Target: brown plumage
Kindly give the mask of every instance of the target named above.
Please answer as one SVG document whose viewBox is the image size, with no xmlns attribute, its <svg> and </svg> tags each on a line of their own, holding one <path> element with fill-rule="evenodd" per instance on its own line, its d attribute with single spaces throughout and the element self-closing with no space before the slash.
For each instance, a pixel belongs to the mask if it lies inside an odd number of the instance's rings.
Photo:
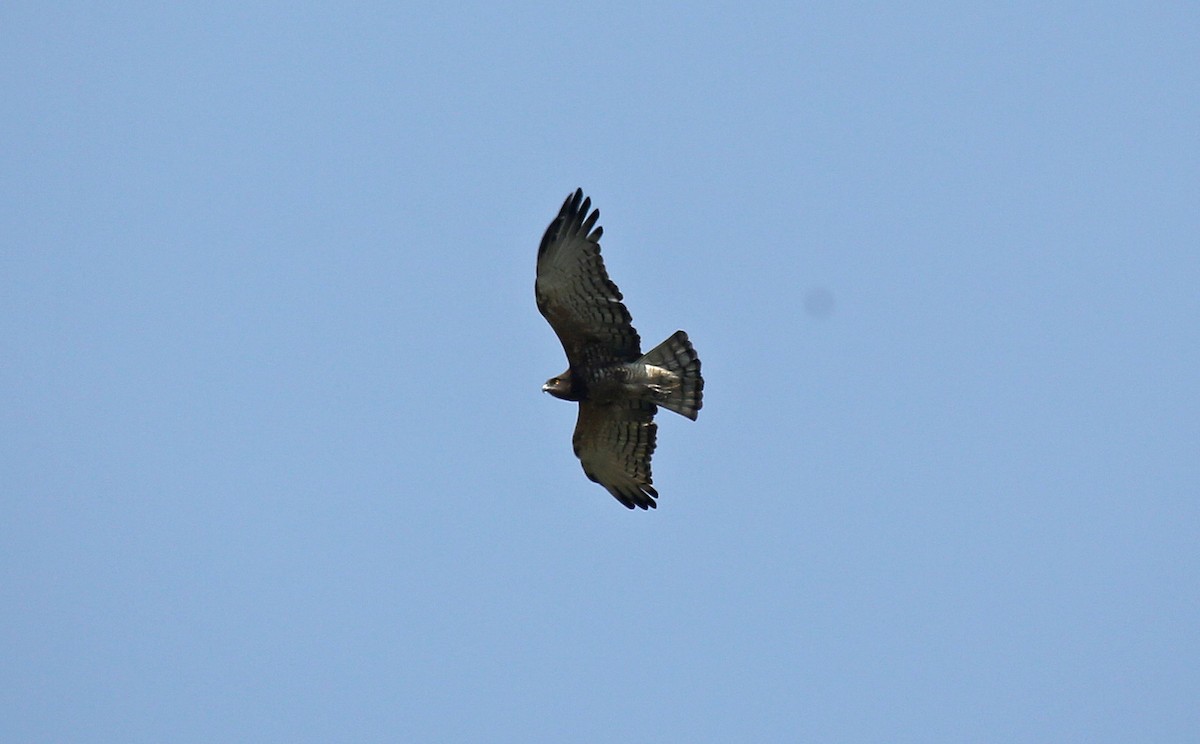
<svg viewBox="0 0 1200 744">
<path fill-rule="evenodd" d="M 640 341 L 618 287 L 609 279 L 600 255 L 598 213 L 580 189 L 569 195 L 542 238 L 538 253 L 535 293 L 538 308 L 561 340 L 570 367 L 544 385 L 543 390 L 559 398 L 579 403 L 579 414 L 573 438 L 574 449 L 588 478 L 604 486 L 619 502 L 629 508 L 656 508 L 657 491 L 652 485 L 650 461 L 656 445 L 656 426 L 653 419 L 659 405 L 695 420 L 702 405 L 703 380 L 700 373 L 700 361 L 686 334 L 680 330 L 643 356 Z"/>
</svg>

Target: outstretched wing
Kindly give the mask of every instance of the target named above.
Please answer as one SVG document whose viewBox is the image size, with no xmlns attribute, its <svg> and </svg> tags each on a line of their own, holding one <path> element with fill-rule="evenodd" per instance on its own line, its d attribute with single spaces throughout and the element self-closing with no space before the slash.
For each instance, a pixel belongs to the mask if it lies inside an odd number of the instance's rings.
<svg viewBox="0 0 1200 744">
<path fill-rule="evenodd" d="M 621 503 L 628 508 L 656 509 L 657 492 L 652 485 L 650 460 L 656 445 L 656 424 L 652 421 L 657 408 L 654 404 L 634 399 L 630 399 L 602 405 L 587 401 L 580 403 L 577 423 L 573 438 L 574 451 L 581 461 L 583 469 L 588 478 L 602 485 Z"/>
<path fill-rule="evenodd" d="M 631 324 L 631 317 L 615 284 L 609 279 L 600 254 L 601 227 L 597 226 L 599 210 L 588 213 L 591 203 L 578 188 L 564 203 L 558 215 L 545 231 L 538 252 L 535 293 L 539 310 L 548 321 L 560 339 L 571 367 L 578 370 L 591 369 L 613 363 L 633 361 L 640 357 L 640 337 Z"/>
</svg>

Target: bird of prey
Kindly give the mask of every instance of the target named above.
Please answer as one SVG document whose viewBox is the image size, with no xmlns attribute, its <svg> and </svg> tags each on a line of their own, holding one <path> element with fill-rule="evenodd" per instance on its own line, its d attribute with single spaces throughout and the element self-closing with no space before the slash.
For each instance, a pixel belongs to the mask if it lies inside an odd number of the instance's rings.
<svg viewBox="0 0 1200 744">
<path fill-rule="evenodd" d="M 573 439 L 573 449 L 589 479 L 602 485 L 626 508 L 655 509 L 658 493 L 652 485 L 650 460 L 656 445 L 655 414 L 659 405 L 695 421 L 702 404 L 703 383 L 700 361 L 686 333 L 679 330 L 643 356 L 639 338 L 621 294 L 606 272 L 600 253 L 599 210 L 589 211 L 592 202 L 579 188 L 567 198 L 543 236 L 538 251 L 535 290 L 537 306 L 562 342 L 569 365 L 565 372 L 547 381 L 542 389 L 556 397 L 580 404 Z"/>
</svg>

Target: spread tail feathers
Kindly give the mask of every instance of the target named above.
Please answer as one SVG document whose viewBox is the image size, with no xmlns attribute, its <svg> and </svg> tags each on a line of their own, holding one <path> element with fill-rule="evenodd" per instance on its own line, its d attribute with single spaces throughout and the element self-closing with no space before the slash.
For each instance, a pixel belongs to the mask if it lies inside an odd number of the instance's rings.
<svg viewBox="0 0 1200 744">
<path fill-rule="evenodd" d="M 677 332 L 644 355 L 639 361 L 644 364 L 666 369 L 676 378 L 670 386 L 664 386 L 655 397 L 654 402 L 659 405 L 695 421 L 702 406 L 702 394 L 704 383 L 701 374 L 701 364 L 697 354 L 684 331 Z"/>
</svg>

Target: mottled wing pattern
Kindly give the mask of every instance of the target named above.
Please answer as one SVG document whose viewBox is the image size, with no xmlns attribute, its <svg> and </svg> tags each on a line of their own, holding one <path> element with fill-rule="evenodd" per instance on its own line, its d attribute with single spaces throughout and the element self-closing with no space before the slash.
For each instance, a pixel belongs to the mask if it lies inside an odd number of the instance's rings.
<svg viewBox="0 0 1200 744">
<path fill-rule="evenodd" d="M 589 479 L 602 485 L 621 503 L 628 508 L 656 508 L 657 493 L 652 484 L 650 460 L 656 444 L 656 425 L 653 421 L 657 406 L 644 401 L 629 399 L 601 405 L 585 401 L 579 405 L 579 414 L 573 439 L 574 451 L 581 461 L 585 473 Z"/>
<path fill-rule="evenodd" d="M 548 321 L 560 339 L 571 367 L 581 372 L 617 362 L 634 361 L 640 357 L 640 338 L 631 323 L 631 317 L 615 284 L 609 278 L 600 255 L 601 227 L 596 226 L 600 211 L 595 210 L 588 214 L 591 203 L 579 189 L 567 198 L 558 215 L 545 232 L 538 253 L 535 294 L 539 310 Z"/>
</svg>

